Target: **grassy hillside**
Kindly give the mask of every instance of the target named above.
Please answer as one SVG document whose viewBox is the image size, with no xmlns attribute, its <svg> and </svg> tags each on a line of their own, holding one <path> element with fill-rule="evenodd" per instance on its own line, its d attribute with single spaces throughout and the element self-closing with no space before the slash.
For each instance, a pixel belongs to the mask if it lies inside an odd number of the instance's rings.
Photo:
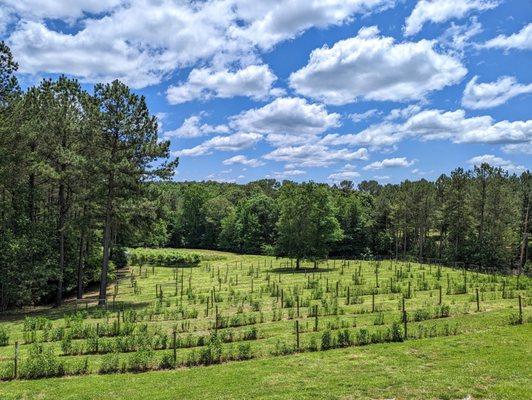
<svg viewBox="0 0 532 400">
<path fill-rule="evenodd" d="M 18 379 L 0 383 L 0 398 L 86 399 L 101 398 L 121 399 L 212 398 L 450 398 L 526 398 L 532 389 L 530 369 L 531 331 L 529 307 L 532 287 L 528 278 L 505 277 L 433 265 L 387 261 L 328 261 L 315 270 L 308 264 L 296 272 L 288 261 L 261 256 L 240 256 L 227 253 L 200 251 L 201 261 L 197 266 L 171 267 L 176 255 L 166 249 L 138 253 L 118 284 L 111 287 L 107 310 L 97 309 L 94 297 L 83 303 L 70 302 L 60 309 L 42 310 L 32 315 L 16 314 L 2 317 L 0 328 L 8 336 L 6 345 L 0 347 L 0 373 L 4 380 L 13 377 L 14 342 L 19 342 Z M 23 380 L 43 375 L 78 375 L 87 375 L 31 380 Z M 519 325 L 518 296 L 522 298 L 524 325 Z M 406 342 L 404 329 L 403 298 L 406 312 Z"/>
</svg>

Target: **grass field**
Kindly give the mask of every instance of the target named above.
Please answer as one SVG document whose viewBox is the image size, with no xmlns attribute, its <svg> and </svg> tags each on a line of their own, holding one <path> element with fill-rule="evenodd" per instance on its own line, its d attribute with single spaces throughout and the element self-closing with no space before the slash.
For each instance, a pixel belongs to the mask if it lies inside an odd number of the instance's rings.
<svg viewBox="0 0 532 400">
<path fill-rule="evenodd" d="M 532 286 L 528 278 L 506 277 L 416 263 L 385 261 L 330 260 L 315 270 L 310 264 L 295 272 L 289 261 L 262 256 L 245 256 L 199 250 L 203 259 L 198 266 L 178 269 L 156 265 L 131 266 L 116 285 L 111 286 L 107 310 L 98 309 L 94 300 L 76 305 L 72 300 L 59 309 L 39 311 L 29 316 L 20 314 L 2 316 L 0 327 L 8 337 L 6 346 L 0 346 L 0 372 L 5 382 L 0 382 L 0 398 L 79 399 L 108 398 L 112 399 L 223 398 L 449 398 L 531 398 L 531 330 L 529 310 Z M 14 342 L 19 342 L 18 379 L 12 381 Z M 23 380 L 41 375 L 84 375 L 32 380 Z M 518 306 L 519 295 L 522 300 L 522 318 Z"/>
</svg>

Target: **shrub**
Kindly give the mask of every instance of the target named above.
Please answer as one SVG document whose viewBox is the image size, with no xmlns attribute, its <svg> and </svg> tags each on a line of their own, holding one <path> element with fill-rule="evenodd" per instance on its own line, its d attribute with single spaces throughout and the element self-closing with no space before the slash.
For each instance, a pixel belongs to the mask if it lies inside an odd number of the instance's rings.
<svg viewBox="0 0 532 400">
<path fill-rule="evenodd" d="M 118 353 L 108 353 L 103 356 L 102 359 L 99 369 L 99 373 L 104 374 L 114 373 L 119 371 L 120 367 L 120 361 Z"/>
<path fill-rule="evenodd" d="M 34 379 L 46 377 L 62 376 L 65 372 L 63 363 L 61 362 L 53 352 L 53 349 L 49 347 L 45 348 L 39 344 L 35 344 L 30 347 L 28 358 L 21 364 L 19 376 L 24 379 Z"/>
<path fill-rule="evenodd" d="M 359 345 L 365 345 L 370 343 L 370 337 L 369 332 L 367 329 L 363 328 L 359 330 L 356 335 L 356 343 Z"/>
<path fill-rule="evenodd" d="M 384 314 L 382 313 L 378 313 L 375 318 L 374 323 L 374 325 L 384 325 Z"/>
<path fill-rule="evenodd" d="M 402 342 L 403 340 L 403 332 L 401 327 L 399 323 L 394 321 L 390 329 L 389 335 L 392 342 Z"/>
<path fill-rule="evenodd" d="M 414 311 L 413 320 L 417 322 L 427 320 L 431 318 L 431 315 L 429 311 L 425 309 L 419 309 Z"/>
<path fill-rule="evenodd" d="M 290 346 L 286 344 L 283 340 L 277 339 L 275 344 L 275 348 L 272 351 L 272 355 L 285 355 L 292 354 L 296 352 L 296 350 L 295 346 Z"/>
<path fill-rule="evenodd" d="M 173 358 L 173 354 L 168 353 L 164 353 L 159 363 L 159 369 L 171 369 L 175 368 L 175 363 Z"/>
<path fill-rule="evenodd" d="M 84 358 L 77 359 L 72 363 L 68 369 L 68 374 L 71 375 L 83 375 L 87 374 L 89 370 L 88 357 L 82 357 Z"/>
<path fill-rule="evenodd" d="M 318 346 L 317 342 L 316 337 L 312 336 L 310 339 L 310 341 L 308 347 L 309 351 L 316 351 L 318 350 Z"/>
<path fill-rule="evenodd" d="M 327 331 L 324 331 L 321 337 L 321 350 L 327 350 L 333 347 L 334 347 L 331 332 L 330 330 L 325 330 Z"/>
<path fill-rule="evenodd" d="M 337 345 L 340 347 L 348 347 L 348 346 L 352 345 L 352 341 L 350 333 L 347 329 L 345 329 L 337 332 Z"/>
<path fill-rule="evenodd" d="M 252 350 L 251 349 L 251 345 L 248 343 L 241 343 L 238 345 L 236 359 L 239 360 L 247 360 L 253 358 Z"/>
<path fill-rule="evenodd" d="M 9 342 L 9 336 L 6 328 L 0 326 L 0 346 L 7 346 Z"/>
<path fill-rule="evenodd" d="M 253 326 L 253 327 L 250 328 L 243 333 L 243 340 L 256 340 L 258 337 L 258 332 L 257 328 Z"/>
<path fill-rule="evenodd" d="M 200 350 L 200 354 L 199 363 L 206 365 L 216 364 L 221 362 L 222 351 L 222 347 L 220 339 L 215 331 L 210 336 L 207 346 Z"/>
<path fill-rule="evenodd" d="M 135 352 L 130 355 L 128 361 L 127 367 L 128 371 L 141 372 L 151 369 L 153 361 L 154 353 L 152 349 L 148 348 L 143 348 Z"/>
</svg>

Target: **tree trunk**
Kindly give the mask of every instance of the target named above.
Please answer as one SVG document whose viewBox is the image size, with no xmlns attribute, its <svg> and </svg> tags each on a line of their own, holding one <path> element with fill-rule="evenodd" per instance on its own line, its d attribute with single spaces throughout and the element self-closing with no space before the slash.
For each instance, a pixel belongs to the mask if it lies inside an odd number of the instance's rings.
<svg viewBox="0 0 532 400">
<path fill-rule="evenodd" d="M 83 228 L 80 235 L 79 252 L 78 256 L 77 271 L 77 299 L 83 299 L 83 273 L 84 267 L 85 245 L 85 233 Z"/>
<path fill-rule="evenodd" d="M 296 269 L 299 270 L 300 268 L 300 259 L 298 258 L 296 258 Z"/>
<path fill-rule="evenodd" d="M 105 305 L 106 301 L 107 279 L 110 252 L 111 230 L 111 211 L 112 204 L 111 199 L 111 195 L 109 192 L 106 206 L 106 210 L 104 227 L 103 250 L 103 258 L 101 274 L 100 280 L 99 301 L 98 303 L 100 306 Z"/>
<path fill-rule="evenodd" d="M 58 307 L 61 305 L 62 301 L 64 273 L 65 267 L 65 216 L 66 212 L 65 199 L 65 186 L 62 181 L 59 186 L 59 222 L 58 226 L 59 236 L 59 269 L 57 291 L 55 306 Z"/>
<path fill-rule="evenodd" d="M 525 253 L 528 246 L 528 225 L 530 205 L 530 193 L 528 196 L 526 208 L 525 215 L 523 223 L 523 236 L 520 251 L 519 269 L 518 273 L 521 274 L 522 272 L 525 261 Z"/>
</svg>

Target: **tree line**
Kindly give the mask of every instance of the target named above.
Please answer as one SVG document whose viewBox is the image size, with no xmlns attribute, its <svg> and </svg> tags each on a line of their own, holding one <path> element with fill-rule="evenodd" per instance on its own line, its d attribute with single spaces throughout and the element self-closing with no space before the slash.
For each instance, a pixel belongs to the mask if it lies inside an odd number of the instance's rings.
<svg viewBox="0 0 532 400">
<path fill-rule="evenodd" d="M 416 260 L 437 259 L 450 263 L 458 262 L 486 269 L 523 272 L 529 270 L 530 199 L 532 191 L 532 179 L 528 170 L 519 176 L 485 164 L 466 170 L 459 168 L 433 182 L 422 180 L 382 185 L 375 181 L 363 181 L 356 188 L 351 180 L 332 185 L 263 179 L 243 185 L 217 182 L 170 182 L 178 160 L 170 158 L 169 142 L 158 140 L 157 118 L 150 114 L 144 98 L 133 93 L 121 81 L 95 85 L 92 94 L 85 91 L 76 80 L 63 77 L 48 79 L 24 91 L 20 89 L 15 75 L 17 66 L 8 47 L 0 41 L 0 310 L 41 302 L 60 304 L 66 295 L 76 294 L 81 299 L 86 288 L 99 286 L 100 303 L 105 303 L 108 282 L 125 263 L 124 248 L 137 246 L 202 248 L 290 257 L 298 268 L 302 259 L 317 262 L 328 257 L 370 258 L 379 257 L 411 257 Z"/>
<path fill-rule="evenodd" d="M 406 257 L 418 261 L 432 259 L 447 263 L 491 270 L 521 272 L 529 268 L 530 202 L 532 191 L 532 175 L 527 171 L 518 176 L 485 163 L 470 170 L 458 168 L 432 182 L 425 179 L 382 185 L 375 181 L 363 181 L 356 188 L 351 180 L 332 185 L 309 182 L 299 184 L 294 182 L 266 179 L 242 185 L 216 182 L 172 182 L 152 184 L 162 214 L 156 229 L 141 237 L 134 245 L 206 248 L 293 258 L 298 266 L 301 259 L 317 261 L 330 257 L 369 258 L 383 257 L 398 258 Z"/>
<path fill-rule="evenodd" d="M 95 85 L 92 94 L 85 91 L 76 80 L 62 76 L 57 79 L 45 79 L 37 85 L 22 92 L 15 75 L 18 66 L 5 42 L 0 44 L 0 309 L 43 302 L 53 302 L 60 305 L 66 293 L 77 291 L 77 296 L 82 298 L 85 285 L 99 283 L 101 304 L 105 302 L 108 279 L 113 276 L 115 266 L 121 262 L 114 249 L 119 232 L 125 232 L 145 215 L 147 219 L 154 209 L 146 192 L 148 180 L 170 178 L 178 161 L 169 159 L 169 142 L 158 140 L 157 120 L 149 111 L 144 98 L 133 93 L 120 81 Z"/>
</svg>

